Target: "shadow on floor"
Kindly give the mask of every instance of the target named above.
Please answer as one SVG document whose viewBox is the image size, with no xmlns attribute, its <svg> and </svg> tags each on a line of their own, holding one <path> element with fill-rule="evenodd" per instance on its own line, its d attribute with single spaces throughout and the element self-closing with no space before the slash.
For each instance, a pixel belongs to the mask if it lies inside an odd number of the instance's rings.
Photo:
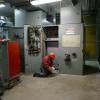
<svg viewBox="0 0 100 100">
<path fill-rule="evenodd" d="M 100 73 L 100 69 L 96 67 L 88 65 L 84 65 L 83 74 L 86 75 L 91 74 Z"/>
</svg>

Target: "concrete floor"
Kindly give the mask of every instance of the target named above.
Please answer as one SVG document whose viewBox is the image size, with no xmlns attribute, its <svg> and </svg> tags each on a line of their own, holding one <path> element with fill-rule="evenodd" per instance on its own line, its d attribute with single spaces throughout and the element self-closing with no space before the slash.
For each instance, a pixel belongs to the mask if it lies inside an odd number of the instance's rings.
<svg viewBox="0 0 100 100">
<path fill-rule="evenodd" d="M 100 75 L 99 73 L 97 74 L 87 75 L 83 76 L 71 75 L 63 75 L 61 74 L 53 77 L 45 78 L 33 78 L 32 75 L 23 75 L 21 78 L 22 82 L 13 88 L 8 91 L 6 91 L 4 97 L 3 95 L 3 100 L 100 100 Z"/>
</svg>

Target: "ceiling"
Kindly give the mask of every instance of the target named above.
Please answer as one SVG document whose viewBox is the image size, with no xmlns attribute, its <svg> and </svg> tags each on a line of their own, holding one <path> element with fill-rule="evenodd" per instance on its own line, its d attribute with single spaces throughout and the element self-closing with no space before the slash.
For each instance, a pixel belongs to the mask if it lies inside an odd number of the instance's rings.
<svg viewBox="0 0 100 100">
<path fill-rule="evenodd" d="M 9 17 L 10 16 L 14 15 L 14 9 L 10 7 L 9 3 L 8 5 L 7 3 L 5 8 L 0 8 L 0 15 Z"/>
<path fill-rule="evenodd" d="M 3 9 L 4 8 L 1 9 L 0 7 L 0 14 L 4 14 L 2 15 L 7 14 L 5 15 L 9 16 L 14 13 L 14 8 L 19 8 L 23 9 L 27 11 L 34 11 L 41 10 L 47 13 L 49 13 L 50 10 L 52 10 L 58 13 L 60 12 L 60 3 L 55 3 L 51 4 L 43 5 L 37 7 L 30 4 L 30 0 L 0 0 L 0 3 L 3 2 L 7 4 L 7 6 Z M 82 10 L 83 14 L 96 14 L 97 13 L 100 6 L 100 0 L 64 0 L 62 2 L 63 5 L 68 5 L 72 4 L 72 1 L 75 2 L 76 1 L 80 2 L 82 6 Z"/>
<path fill-rule="evenodd" d="M 13 7 L 13 6 L 17 8 L 21 8 L 26 10 L 29 11 L 34 11 L 42 9 L 41 8 L 33 6 L 30 4 L 30 0 L 3 0 L 8 3 Z"/>
<path fill-rule="evenodd" d="M 100 7 L 100 0 L 80 0 L 81 4 L 82 4 L 82 8 L 83 14 L 97 14 Z"/>
<path fill-rule="evenodd" d="M 0 8 L 0 15 L 10 17 L 8 16 L 13 16 L 14 14 L 14 8 L 10 6 L 10 4 L 5 2 L 2 0 L 0 0 L 0 3 L 5 3 L 6 7 L 2 8 Z"/>
</svg>

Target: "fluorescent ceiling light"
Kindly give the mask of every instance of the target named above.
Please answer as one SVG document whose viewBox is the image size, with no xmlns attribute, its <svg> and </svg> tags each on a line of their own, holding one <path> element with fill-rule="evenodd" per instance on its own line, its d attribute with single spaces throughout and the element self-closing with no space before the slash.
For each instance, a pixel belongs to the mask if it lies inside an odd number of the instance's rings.
<svg viewBox="0 0 100 100">
<path fill-rule="evenodd" d="M 49 3 L 58 2 L 63 0 L 34 0 L 36 1 L 31 1 L 31 4 L 34 5 L 39 5 Z"/>
<path fill-rule="evenodd" d="M 6 6 L 4 4 L 0 4 L 0 8 L 2 8 Z"/>
</svg>

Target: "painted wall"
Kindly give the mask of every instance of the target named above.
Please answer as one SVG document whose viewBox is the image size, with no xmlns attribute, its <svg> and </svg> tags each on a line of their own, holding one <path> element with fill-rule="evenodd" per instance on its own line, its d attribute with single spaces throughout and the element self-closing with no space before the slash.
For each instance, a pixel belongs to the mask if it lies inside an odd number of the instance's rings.
<svg viewBox="0 0 100 100">
<path fill-rule="evenodd" d="M 85 15 L 87 16 L 83 16 L 84 28 L 84 34 L 85 38 L 84 36 L 85 41 L 84 39 L 85 43 L 85 49 L 84 47 L 85 51 L 85 56 L 84 56 L 86 60 L 96 60 L 97 58 L 97 45 L 96 40 L 97 42 L 96 35 L 96 16 L 90 15 L 92 16 L 88 15 Z"/>
<path fill-rule="evenodd" d="M 100 8 L 98 14 L 96 18 L 96 23 L 97 27 L 96 28 L 97 35 L 98 47 L 98 51 L 97 49 L 98 53 L 98 59 L 100 64 Z"/>
<path fill-rule="evenodd" d="M 97 54 L 96 50 L 97 52 L 96 45 L 96 26 L 88 26 L 84 28 L 85 30 L 85 58 L 89 60 L 90 59 L 96 59 L 97 58 Z"/>
</svg>

